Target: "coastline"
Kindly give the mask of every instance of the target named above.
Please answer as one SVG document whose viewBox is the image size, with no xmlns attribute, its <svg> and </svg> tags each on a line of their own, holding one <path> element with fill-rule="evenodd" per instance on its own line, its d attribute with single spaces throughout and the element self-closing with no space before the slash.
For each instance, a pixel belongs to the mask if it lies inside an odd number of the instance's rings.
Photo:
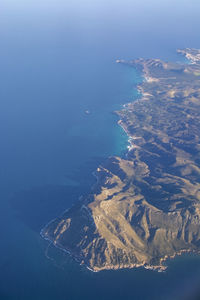
<svg viewBox="0 0 200 300">
<path fill-rule="evenodd" d="M 107 265 L 101 268 L 91 268 L 88 264 L 83 262 L 81 257 L 79 257 L 73 253 L 70 249 L 67 249 L 63 247 L 59 243 L 55 243 L 55 241 L 46 235 L 42 233 L 45 228 L 45 227 L 40 231 L 40 236 L 45 240 L 49 242 L 49 245 L 47 246 L 47 250 L 50 245 L 52 245 L 56 248 L 64 252 L 73 258 L 80 266 L 84 266 L 90 271 L 94 273 L 97 273 L 103 271 L 121 270 L 126 269 L 143 268 L 147 270 L 155 271 L 160 272 L 166 272 L 168 267 L 168 265 L 164 265 L 167 261 L 172 260 L 172 261 L 178 256 L 180 256 L 184 254 L 188 254 L 192 253 L 195 254 L 200 255 L 200 250 L 188 249 L 184 249 L 177 252 L 170 256 L 166 255 L 164 257 L 160 258 L 160 264 L 158 265 L 153 265 L 145 263 L 146 262 L 139 264 L 139 263 L 124 265 L 114 267 L 113 265 L 109 266 L 110 265 Z M 45 256 L 49 259 L 51 258 L 49 257 Z M 52 219 L 52 221 L 50 223 L 54 221 Z"/>
<path fill-rule="evenodd" d="M 84 266 L 90 271 L 96 273 L 102 271 L 108 270 L 127 269 L 138 268 L 143 267 L 150 270 L 157 270 L 161 272 L 165 270 L 165 267 L 161 266 L 153 266 L 145 264 L 146 263 L 140 264 L 124 265 L 120 267 L 113 268 L 112 266 L 108 266 L 101 268 L 97 269 L 93 269 L 90 267 L 85 263 L 81 262 L 81 257 L 77 257 L 70 249 L 67 249 L 63 247 L 48 236 L 48 235 L 44 234 L 45 229 L 55 221 L 58 217 L 56 217 L 52 220 L 51 220 L 41 229 L 40 234 L 42 238 L 50 243 L 47 247 L 47 248 L 51 245 L 64 252 L 71 256 L 80 266 Z M 128 156 L 129 152 L 137 146 L 133 144 L 133 142 L 134 138 L 129 135 L 128 131 L 118 113 L 118 111 L 113 111 L 113 113 L 117 116 L 118 120 L 117 123 L 123 130 L 127 136 L 127 142 L 128 144 L 124 150 L 125 152 L 125 156 Z M 136 89 L 139 96 L 132 102 L 130 102 L 122 104 L 122 107 L 127 109 L 130 103 L 131 104 L 140 101 L 143 97 L 143 92 L 138 84 L 135 88 Z M 96 179 L 96 181 L 91 188 L 91 192 L 99 183 L 99 177 L 97 173 L 98 167 L 97 170 L 93 171 L 92 174 Z M 67 209 L 59 216 L 61 216 L 67 212 L 71 209 L 71 207 Z M 141 82 L 146 79 L 145 78 L 141 72 L 141 78 L 143 78 Z M 127 62 L 119 60 L 121 61 L 115 62 L 117 63 L 121 62 L 124 64 Z M 82 196 L 81 195 L 78 201 L 81 201 Z M 108 159 L 114 156 L 113 155 L 107 158 Z"/>
<path fill-rule="evenodd" d="M 107 263 L 99 267 L 95 266 L 93 268 L 87 263 L 87 259 L 82 258 L 82 256 L 78 256 L 72 251 L 68 249 L 63 247 L 55 240 L 48 237 L 49 236 L 43 233 L 48 225 L 58 218 L 56 218 L 48 223 L 41 231 L 41 236 L 45 239 L 50 241 L 56 247 L 64 251 L 69 254 L 81 265 L 86 265 L 87 269 L 93 272 L 98 272 L 104 270 L 110 270 L 127 269 L 138 268 L 143 267 L 143 268 L 160 272 L 164 272 L 167 268 L 167 266 L 162 264 L 169 260 L 173 259 L 177 256 L 179 256 L 185 253 L 198 253 L 198 251 L 191 247 L 179 249 L 170 252 L 174 254 L 168 254 L 161 256 L 156 257 L 158 262 L 159 260 L 159 264 L 157 265 L 150 264 L 146 262 L 136 263 L 131 263 L 127 264 L 125 263 L 111 264 Z M 129 112 L 129 108 L 133 109 L 133 105 L 141 101 L 145 101 L 150 100 L 152 95 L 144 91 L 143 87 L 141 85 L 137 85 L 137 91 L 140 93 L 141 97 L 139 97 L 132 102 L 127 103 L 123 105 L 123 110 L 114 112 L 118 115 L 119 119 L 117 122 L 118 124 L 123 130 L 126 134 L 128 138 L 128 143 L 126 155 L 127 157 L 135 148 L 139 148 L 141 147 L 134 143 L 134 140 L 142 138 L 142 136 L 135 136 L 129 133 L 127 126 L 127 124 L 120 115 L 120 112 L 125 113 Z M 143 76 L 142 76 L 145 82 L 150 83 L 155 82 L 159 82 L 161 78 L 160 79 L 156 79 L 150 76 L 147 68 L 145 65 L 144 69 Z M 93 187 L 98 187 L 100 181 L 97 172 L 99 168 L 93 174 L 97 180 Z M 94 223 L 93 216 L 90 212 L 90 208 L 85 207 L 88 213 L 92 219 Z M 127 62 L 117 60 L 117 63 L 125 63 Z M 155 60 L 155 63 L 160 63 L 160 60 Z M 85 206 L 83 201 L 81 209 Z M 113 157 L 111 155 L 108 159 Z M 130 65 L 133 63 L 131 61 Z"/>
<path fill-rule="evenodd" d="M 165 272 L 168 266 L 163 266 L 162 264 L 158 265 L 152 265 L 145 263 L 138 264 L 138 263 L 113 267 L 108 265 L 101 268 L 97 268 L 93 269 L 86 263 L 81 262 L 82 257 L 77 257 L 70 249 L 66 249 L 49 237 L 43 233 L 46 227 L 47 227 L 57 219 L 57 217 L 50 221 L 41 229 L 40 234 L 43 239 L 50 242 L 53 246 L 69 255 L 81 266 L 85 266 L 90 272 L 96 273 L 102 271 L 129 269 L 139 268 L 143 268 L 149 270 L 160 272 Z M 127 155 L 134 149 L 139 147 L 133 142 L 135 138 L 130 135 L 123 120 L 119 117 L 118 111 L 114 111 L 118 118 L 117 124 L 121 127 L 127 136 L 127 140 L 128 144 L 126 148 L 125 156 L 129 157 Z M 129 102 L 122 105 L 123 109 L 128 109 L 130 104 L 131 105 L 144 99 L 145 98 L 145 94 L 142 89 L 140 85 L 137 85 L 136 88 L 139 96 L 133 102 Z M 91 173 L 97 180 L 91 188 L 92 191 L 99 183 L 99 176 L 96 170 Z M 142 82 L 147 81 L 148 75 L 141 72 L 141 78 L 143 78 Z M 162 262 L 166 261 L 170 257 L 165 257 L 161 259 Z M 115 63 L 121 63 L 126 64 L 126 61 L 120 60 Z M 61 215 L 61 216 L 65 213 L 71 209 L 67 208 Z M 180 254 L 176 253 L 172 258 Z M 112 157 L 111 155 L 108 159 Z"/>
</svg>

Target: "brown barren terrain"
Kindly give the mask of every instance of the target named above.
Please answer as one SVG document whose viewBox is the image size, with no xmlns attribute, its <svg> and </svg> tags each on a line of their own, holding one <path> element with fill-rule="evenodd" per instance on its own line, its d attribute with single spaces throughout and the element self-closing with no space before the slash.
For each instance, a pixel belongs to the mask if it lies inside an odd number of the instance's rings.
<svg viewBox="0 0 200 300">
<path fill-rule="evenodd" d="M 108 269 L 130 268 L 140 266 L 161 270 L 165 269 L 164 260 L 186 251 L 200 251 L 200 245 L 200 50 L 192 49 L 177 50 L 189 59 L 190 63 L 181 64 L 164 62 L 158 59 L 140 59 L 128 62 L 119 61 L 139 70 L 144 74 L 144 81 L 138 88 L 141 93 L 141 98 L 124 106 L 123 110 L 116 112 L 120 119 L 119 124 L 123 127 L 130 139 L 129 151 L 125 158 L 115 157 L 108 158 L 107 162 L 96 169 L 97 182 L 90 195 L 76 204 L 69 210 L 46 226 L 42 231 L 42 236 L 50 240 L 57 246 L 68 251 L 77 259 L 93 271 Z"/>
</svg>

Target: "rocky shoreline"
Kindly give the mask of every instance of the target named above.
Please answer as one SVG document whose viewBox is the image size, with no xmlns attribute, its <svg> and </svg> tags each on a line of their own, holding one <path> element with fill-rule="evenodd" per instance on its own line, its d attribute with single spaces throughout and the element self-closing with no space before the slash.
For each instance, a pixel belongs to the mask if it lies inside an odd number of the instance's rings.
<svg viewBox="0 0 200 300">
<path fill-rule="evenodd" d="M 126 158 L 111 157 L 102 165 L 97 168 L 95 175 L 97 182 L 90 195 L 44 227 L 40 235 L 49 240 L 57 247 L 69 253 L 81 264 L 85 265 L 88 269 L 95 272 L 103 270 L 143 267 L 150 270 L 165 271 L 167 267 L 163 263 L 167 260 L 186 252 L 193 252 L 198 253 L 200 237 L 200 184 L 199 180 L 200 168 L 199 162 L 200 146 L 200 114 L 198 113 L 200 106 L 199 74 L 200 70 L 200 51 L 195 49 L 186 49 L 179 52 L 192 59 L 193 64 L 183 64 L 167 63 L 157 59 L 140 59 L 128 62 L 117 60 L 118 63 L 127 64 L 131 67 L 138 68 L 144 75 L 144 81 L 137 87 L 142 96 L 135 101 L 124 105 L 122 110 L 116 112 L 119 118 L 118 123 L 126 133 L 130 142 Z"/>
</svg>

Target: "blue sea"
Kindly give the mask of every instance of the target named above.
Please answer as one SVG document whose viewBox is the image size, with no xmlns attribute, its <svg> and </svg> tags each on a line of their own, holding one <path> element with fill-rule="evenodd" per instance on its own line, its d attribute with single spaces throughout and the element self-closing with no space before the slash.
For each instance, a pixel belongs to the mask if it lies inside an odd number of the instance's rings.
<svg viewBox="0 0 200 300">
<path fill-rule="evenodd" d="M 128 143 L 127 136 L 117 124 L 118 118 L 113 112 L 122 108 L 123 104 L 139 98 L 136 87 L 142 80 L 141 74 L 132 68 L 115 63 L 116 59 L 159 58 L 169 61 L 184 61 L 176 53 L 177 48 L 191 47 L 200 48 L 199 30 L 200 26 L 200 2 L 193 0 L 154 0 L 150 1 L 144 0 L 101 0 L 73 0 L 1 0 L 0 9 L 0 197 L 0 300 L 111 300 L 150 300 L 199 299 L 200 269 L 200 257 L 193 255 L 184 255 L 168 262 L 169 268 L 164 274 L 140 268 L 136 269 L 93 273 L 77 264 L 70 256 L 54 248 L 40 237 L 40 230 L 45 224 L 68 208 L 83 195 L 87 194 L 95 181 L 92 173 L 108 156 L 125 154 Z"/>
</svg>

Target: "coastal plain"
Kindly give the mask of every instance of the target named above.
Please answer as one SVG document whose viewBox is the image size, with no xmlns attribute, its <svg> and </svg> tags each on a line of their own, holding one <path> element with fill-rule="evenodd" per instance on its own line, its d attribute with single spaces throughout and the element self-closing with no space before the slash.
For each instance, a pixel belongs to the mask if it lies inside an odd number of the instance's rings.
<svg viewBox="0 0 200 300">
<path fill-rule="evenodd" d="M 200 249 L 200 50 L 187 48 L 177 51 L 189 60 L 185 63 L 177 63 L 165 62 L 159 59 L 140 59 L 129 61 L 118 60 L 117 63 L 122 63 L 139 70 L 143 74 L 144 80 L 138 87 L 141 96 L 135 101 L 125 104 L 122 110 L 116 112 L 119 118 L 119 124 L 125 131 L 129 138 L 129 150 L 124 157 L 109 157 L 105 163 L 99 166 L 95 172 L 97 181 L 90 194 L 76 203 L 70 209 L 54 220 L 49 223 L 42 229 L 41 234 L 45 239 L 49 240 L 57 247 L 69 252 L 77 260 L 93 271 L 109 269 L 131 268 L 141 266 L 162 271 L 166 269 L 166 259 L 185 252 L 194 251 L 198 253 Z"/>
</svg>

